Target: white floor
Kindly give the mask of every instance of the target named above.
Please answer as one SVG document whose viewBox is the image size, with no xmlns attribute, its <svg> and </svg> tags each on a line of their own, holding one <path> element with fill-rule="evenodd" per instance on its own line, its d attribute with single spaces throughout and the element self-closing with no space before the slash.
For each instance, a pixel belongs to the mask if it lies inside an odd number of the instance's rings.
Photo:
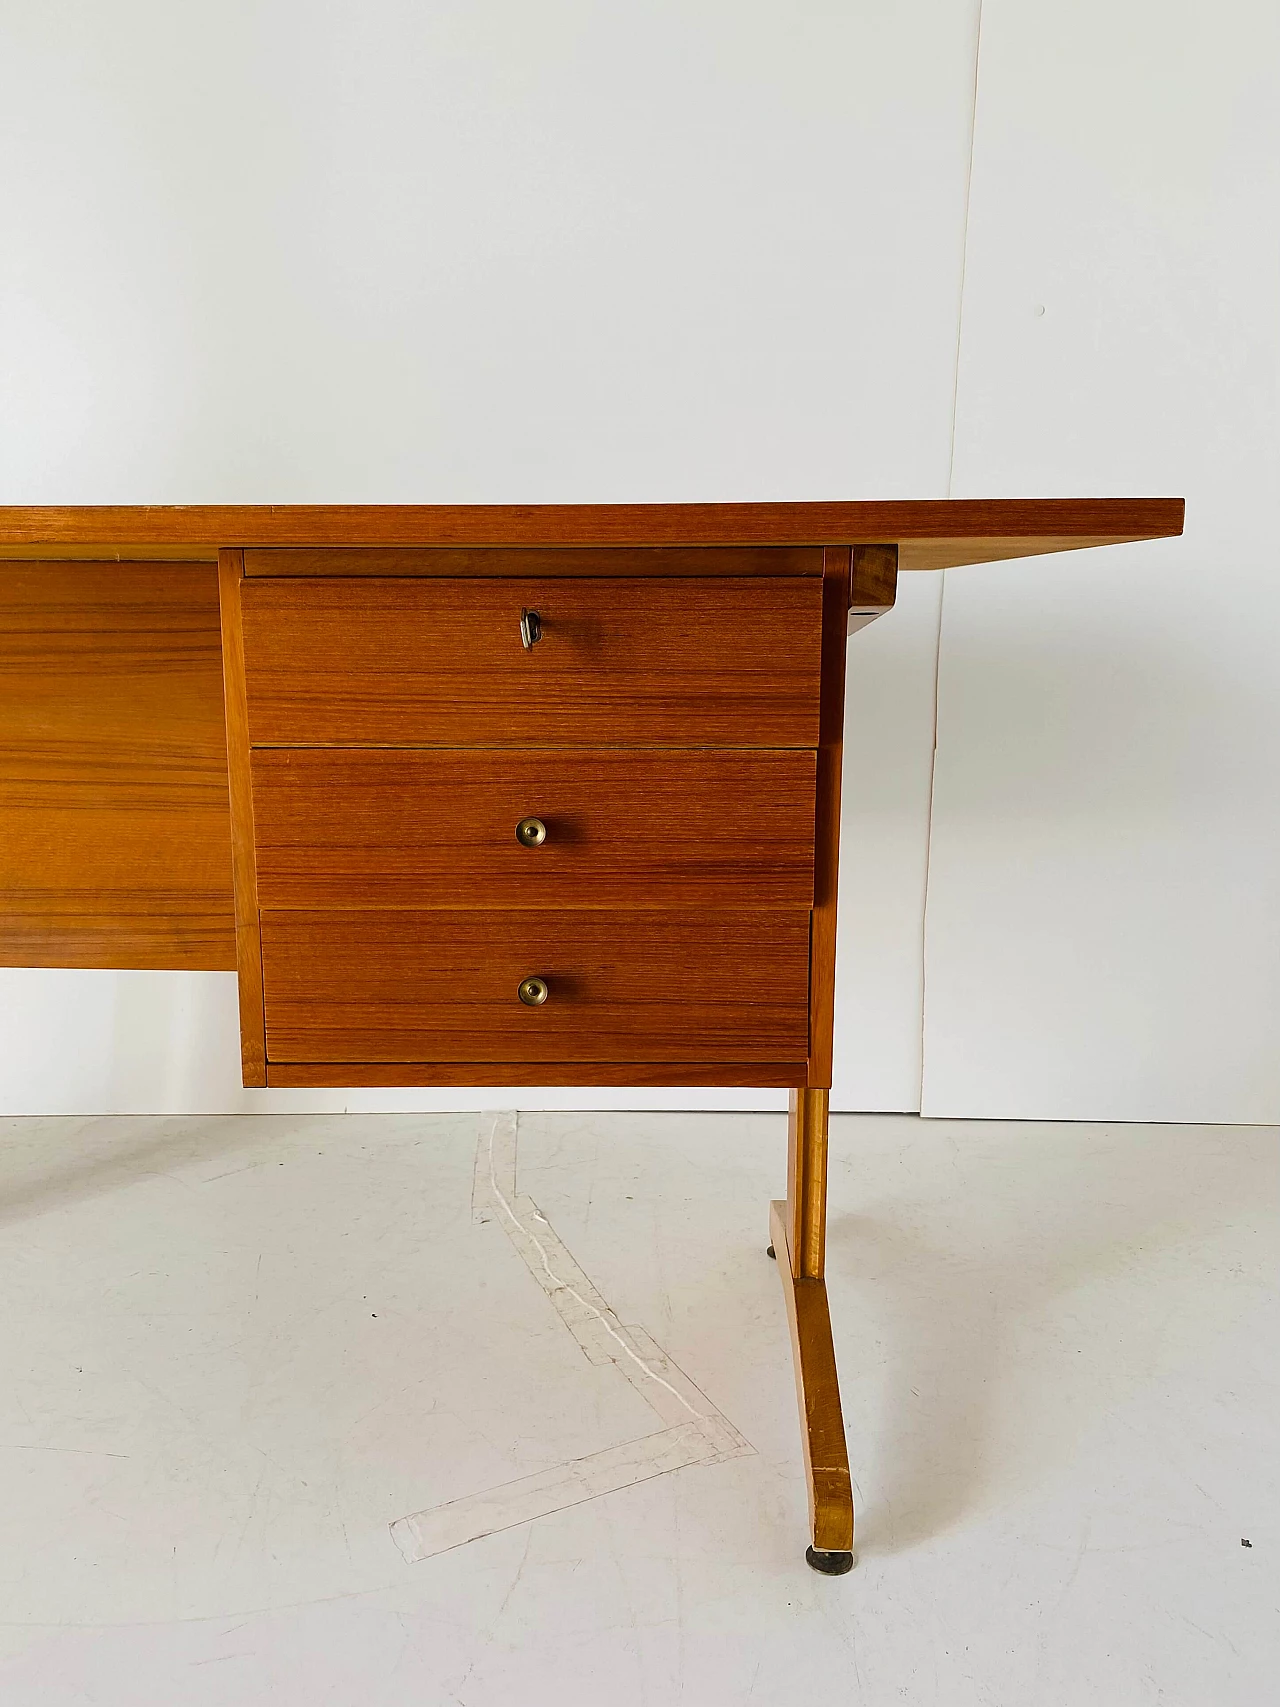
<svg viewBox="0 0 1280 1707">
<path fill-rule="evenodd" d="M 1275 1129 L 1000 1125 L 847 1117 L 835 1122 L 829 1279 L 859 1511 L 859 1565 L 850 1577 L 823 1580 L 803 1565 L 804 1495 L 781 1288 L 764 1252 L 767 1200 L 781 1188 L 785 1125 L 776 1115 L 522 1116 L 517 1206 L 554 1252 L 557 1237 L 626 1326 L 645 1330 L 668 1357 L 668 1393 L 688 1378 L 752 1450 L 679 1468 L 408 1564 L 388 1525 L 488 1489 L 496 1523 L 518 1512 L 509 1485 L 593 1457 L 661 1428 L 636 1378 L 582 1352 L 572 1298 L 540 1278 L 502 1218 L 473 1208 L 474 1115 L 0 1121 L 0 1700 L 4 1707 L 457 1704 L 513 1707 L 802 1701 L 1254 1707 L 1275 1697 L 1278 1621 L 1280 1143 Z"/>
</svg>

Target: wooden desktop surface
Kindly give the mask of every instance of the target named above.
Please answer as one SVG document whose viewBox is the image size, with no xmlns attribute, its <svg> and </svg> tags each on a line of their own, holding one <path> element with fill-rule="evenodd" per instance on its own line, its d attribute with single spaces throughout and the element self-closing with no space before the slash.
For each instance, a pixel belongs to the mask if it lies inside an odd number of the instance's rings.
<svg viewBox="0 0 1280 1707">
<path fill-rule="evenodd" d="M 911 500 L 700 504 L 542 505 L 249 505 L 0 507 L 0 556 L 163 558 L 215 561 L 219 548 L 394 547 L 705 547 L 806 546 L 895 543 L 902 570 L 928 569 L 1175 535 L 1182 531 L 1182 499 L 1114 499 Z"/>
<path fill-rule="evenodd" d="M 1184 505 L 1174 498 L 593 506 L 117 506 L 0 508 L 0 705 L 0 965 L 234 969 L 236 963 L 217 570 L 218 549 L 244 550 L 246 574 L 404 574 L 475 578 L 510 572 L 512 548 L 530 576 L 606 575 L 626 552 L 626 576 L 820 575 L 824 545 L 896 545 L 898 568 L 927 569 L 1177 535 Z M 876 555 L 863 552 L 865 584 L 852 588 L 853 609 L 873 613 L 893 598 L 875 583 Z M 317 559 L 320 547 L 359 554 Z"/>
</svg>

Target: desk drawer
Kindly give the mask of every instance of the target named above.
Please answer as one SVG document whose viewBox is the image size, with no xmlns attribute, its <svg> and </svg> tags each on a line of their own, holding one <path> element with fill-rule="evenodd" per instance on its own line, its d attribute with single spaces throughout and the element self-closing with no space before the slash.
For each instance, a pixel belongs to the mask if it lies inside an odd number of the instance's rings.
<svg viewBox="0 0 1280 1707">
<path fill-rule="evenodd" d="M 251 756 L 259 905 L 265 908 L 330 907 L 808 907 L 813 897 L 816 755 L 810 751 L 675 750 L 259 748 Z M 518 839 L 516 826 L 533 819 L 525 838 L 545 837 L 533 846 Z"/>
<path fill-rule="evenodd" d="M 807 1050 L 809 917 L 805 910 L 746 913 L 569 912 L 525 914 L 433 911 L 263 912 L 262 937 L 267 1062 L 703 1062 L 803 1061 Z M 537 976 L 549 992 L 542 1005 L 526 1006 L 517 993 L 522 981 Z"/>
<path fill-rule="evenodd" d="M 816 747 L 818 738 L 822 581 L 812 577 L 414 579 L 248 578 L 241 585 L 249 738 L 253 745 L 518 745 L 556 743 Z M 521 640 L 521 611 L 538 613 L 541 637 L 527 649 Z"/>
</svg>

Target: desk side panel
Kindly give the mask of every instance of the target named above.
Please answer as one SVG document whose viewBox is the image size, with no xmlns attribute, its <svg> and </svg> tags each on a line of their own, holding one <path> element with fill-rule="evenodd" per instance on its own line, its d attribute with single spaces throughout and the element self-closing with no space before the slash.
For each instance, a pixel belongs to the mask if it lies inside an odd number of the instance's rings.
<svg viewBox="0 0 1280 1707">
<path fill-rule="evenodd" d="M 245 664 L 242 616 L 243 552 L 227 549 L 219 554 L 218 580 L 220 600 L 230 802 L 231 838 L 243 1083 L 247 1087 L 263 1087 L 267 1084 L 260 919 L 257 895 L 256 854 L 245 680 Z"/>
<path fill-rule="evenodd" d="M 835 959 L 846 650 L 851 600 L 852 554 L 850 548 L 832 547 L 825 554 L 823 589 L 821 691 L 815 834 L 814 902 L 811 919 L 808 1086 L 830 1088 L 832 1078 L 835 978 Z"/>
<path fill-rule="evenodd" d="M 209 564 L 55 561 L 0 565 L 0 964 L 34 967 L 228 969 L 235 965 L 227 775 L 216 575 Z"/>
</svg>

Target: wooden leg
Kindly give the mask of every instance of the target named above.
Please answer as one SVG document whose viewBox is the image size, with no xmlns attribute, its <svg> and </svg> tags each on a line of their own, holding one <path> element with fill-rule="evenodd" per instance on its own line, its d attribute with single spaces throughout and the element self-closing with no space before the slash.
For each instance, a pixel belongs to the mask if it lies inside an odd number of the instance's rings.
<svg viewBox="0 0 1280 1707">
<path fill-rule="evenodd" d="M 790 1092 L 788 1198 L 771 1204 L 770 1225 L 772 1244 L 783 1283 L 794 1357 L 809 1502 L 812 1543 L 805 1556 L 814 1569 L 839 1575 L 853 1567 L 854 1520 L 851 1483 L 824 1275 L 825 1254 L 828 1093 L 825 1089 L 801 1089 Z"/>
</svg>

